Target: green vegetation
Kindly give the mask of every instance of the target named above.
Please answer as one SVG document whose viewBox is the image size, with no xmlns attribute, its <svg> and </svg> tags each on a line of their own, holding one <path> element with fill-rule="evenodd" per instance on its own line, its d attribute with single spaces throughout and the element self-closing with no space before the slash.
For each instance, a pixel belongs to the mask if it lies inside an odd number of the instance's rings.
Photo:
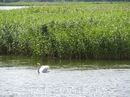
<svg viewBox="0 0 130 97">
<path fill-rule="evenodd" d="M 69 4 L 71 5 L 67 4 L 56 6 L 48 6 L 47 4 L 43 6 L 38 6 L 20 9 L 12 10 L 0 10 L 0 54 L 18 54 L 47 57 L 69 58 L 92 59 L 130 59 L 130 3 L 122 3 L 116 4 L 118 3 L 110 4 L 106 3 L 106 4 L 79 3 Z"/>
<path fill-rule="evenodd" d="M 8 3 L 0 2 L 0 6 L 29 6 L 34 4 L 35 3 L 37 2 L 10 2 Z M 40 3 L 39 2 L 39 4 L 40 4 Z"/>
</svg>

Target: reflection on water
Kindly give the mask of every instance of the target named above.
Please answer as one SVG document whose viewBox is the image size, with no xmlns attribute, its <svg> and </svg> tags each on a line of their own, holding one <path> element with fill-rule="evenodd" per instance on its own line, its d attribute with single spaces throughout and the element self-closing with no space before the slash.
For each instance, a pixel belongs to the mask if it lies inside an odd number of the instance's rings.
<svg viewBox="0 0 130 97">
<path fill-rule="evenodd" d="M 118 61 L 112 60 L 106 61 L 108 60 L 67 60 L 51 59 L 35 58 L 28 57 L 18 56 L 0 56 L 0 67 L 12 67 L 27 66 L 31 68 L 34 67 L 36 68 L 36 63 L 40 63 L 44 65 L 48 64 L 51 68 L 56 69 L 62 69 L 60 68 L 67 69 L 75 70 L 79 69 L 81 70 L 100 69 L 130 69 L 130 61 L 126 60 L 119 61 L 118 59 Z"/>
<path fill-rule="evenodd" d="M 0 97 L 53 97 L 130 97 L 130 70 L 129 61 L 107 61 L 77 60 L 54 60 L 48 59 L 32 58 L 16 56 L 0 56 Z M 50 73 L 40 74 L 37 73 L 37 68 L 35 65 L 37 62 L 47 64 L 53 69 Z"/>
</svg>

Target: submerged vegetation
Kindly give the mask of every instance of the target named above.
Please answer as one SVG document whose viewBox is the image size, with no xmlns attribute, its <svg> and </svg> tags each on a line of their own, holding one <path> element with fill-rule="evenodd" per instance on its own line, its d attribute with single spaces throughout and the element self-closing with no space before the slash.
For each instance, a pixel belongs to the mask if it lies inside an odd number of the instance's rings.
<svg viewBox="0 0 130 97">
<path fill-rule="evenodd" d="M 130 59 L 130 3 L 122 3 L 116 4 L 118 3 L 110 4 L 106 3 L 102 4 L 80 3 L 74 3 L 70 5 L 67 2 L 67 4 L 56 6 L 47 6 L 49 5 L 31 7 L 27 8 L 11 10 L 0 10 L 0 54 L 21 54 L 33 56 L 52 57 L 65 58 L 96 59 Z"/>
</svg>

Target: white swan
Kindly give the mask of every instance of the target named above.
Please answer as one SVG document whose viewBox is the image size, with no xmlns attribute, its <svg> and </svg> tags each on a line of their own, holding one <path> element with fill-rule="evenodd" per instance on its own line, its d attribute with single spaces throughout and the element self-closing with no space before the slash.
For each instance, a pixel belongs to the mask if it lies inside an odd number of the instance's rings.
<svg viewBox="0 0 130 97">
<path fill-rule="evenodd" d="M 46 73 L 50 72 L 50 67 L 46 65 L 45 66 L 41 66 L 40 63 L 35 64 L 38 66 L 38 73 Z"/>
</svg>

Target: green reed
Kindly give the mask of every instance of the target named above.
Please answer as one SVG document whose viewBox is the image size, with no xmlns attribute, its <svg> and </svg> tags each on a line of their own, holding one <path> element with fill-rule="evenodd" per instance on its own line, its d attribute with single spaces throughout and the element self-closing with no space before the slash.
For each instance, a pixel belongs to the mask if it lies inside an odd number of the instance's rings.
<svg viewBox="0 0 130 97">
<path fill-rule="evenodd" d="M 130 22 L 130 3 L 98 4 L 91 4 L 86 3 L 84 4 L 77 3 L 69 5 L 69 4 L 57 6 L 47 6 L 49 5 L 31 7 L 23 9 L 11 10 L 0 10 L 0 54 L 22 54 L 35 56 L 50 57 L 67 58 L 72 59 L 70 58 L 89 59 L 130 59 L 130 26 L 129 28 Z"/>
</svg>

